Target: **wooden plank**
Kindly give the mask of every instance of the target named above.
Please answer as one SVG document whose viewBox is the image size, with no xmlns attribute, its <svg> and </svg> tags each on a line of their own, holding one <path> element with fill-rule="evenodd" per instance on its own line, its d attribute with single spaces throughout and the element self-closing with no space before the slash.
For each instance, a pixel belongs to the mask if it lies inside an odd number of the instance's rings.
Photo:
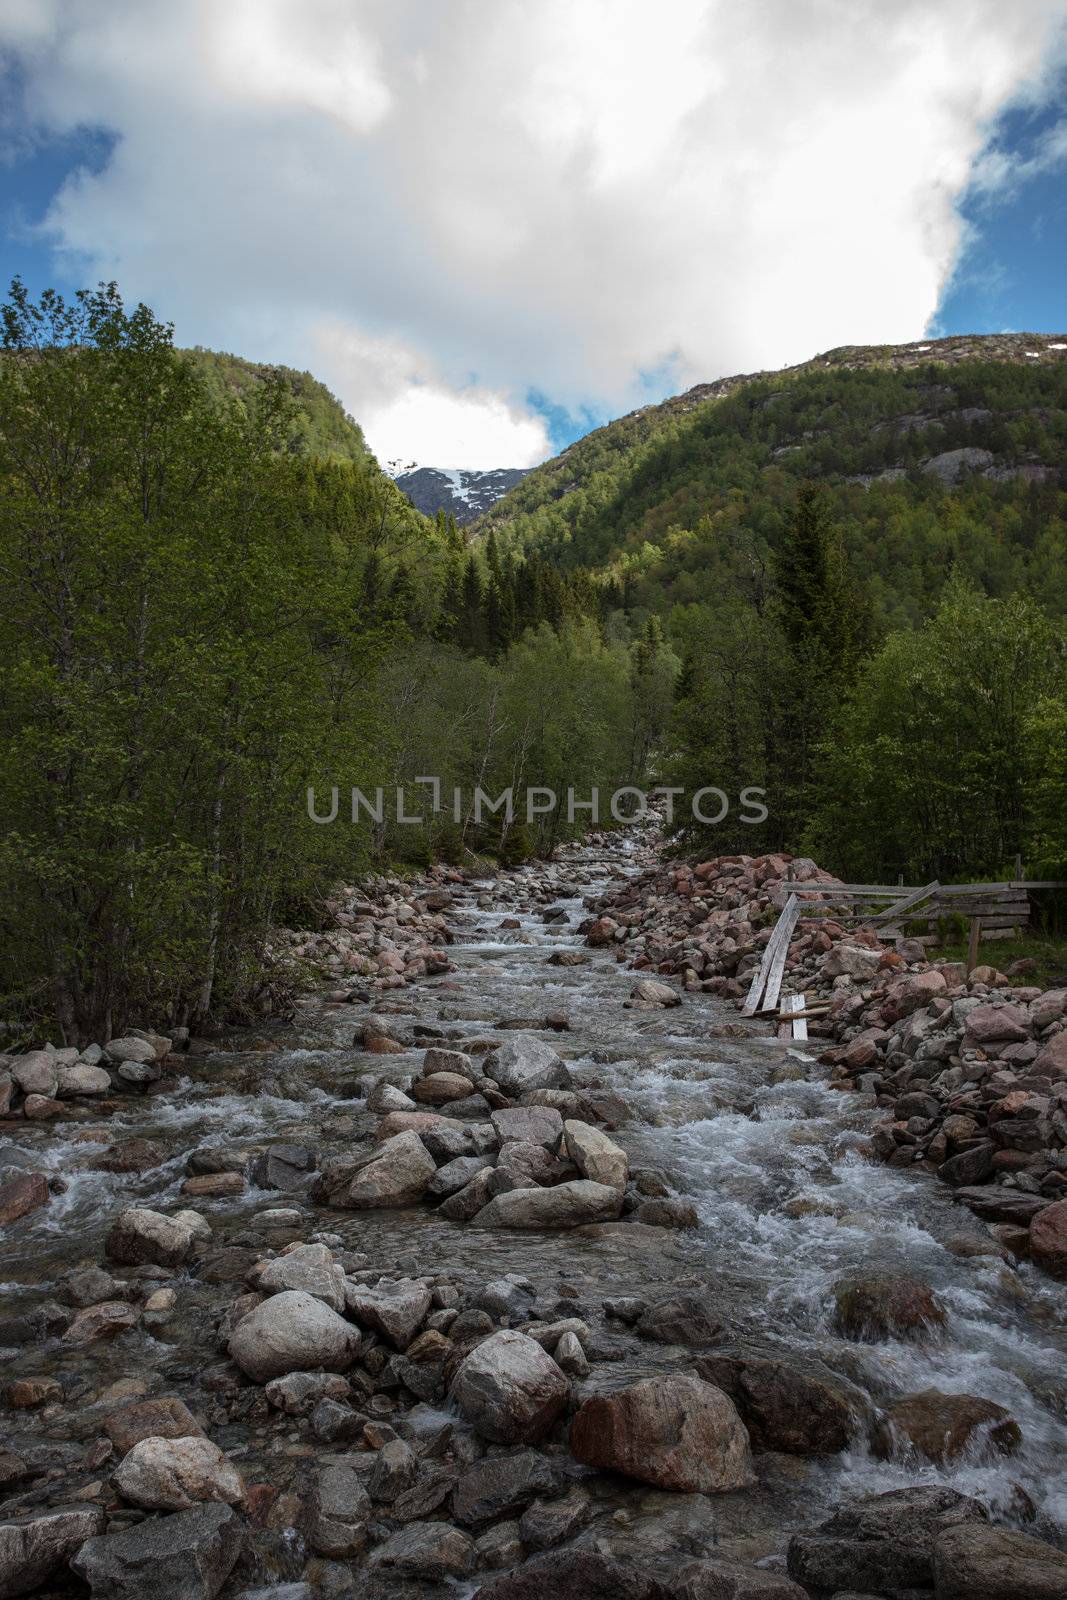
<svg viewBox="0 0 1067 1600">
<path fill-rule="evenodd" d="M 750 987 L 749 993 L 742 1011 L 742 1015 L 753 1015 L 765 991 L 777 958 L 779 947 L 784 945 L 778 979 L 779 986 L 791 935 L 799 917 L 800 905 L 794 894 L 790 894 L 766 947 L 760 965 Z M 772 997 L 768 991 L 768 1007 L 777 1001 L 778 991 L 777 986 Z"/>
<path fill-rule="evenodd" d="M 806 1002 L 806 994 L 802 994 L 785 997 L 782 1002 L 782 1011 L 787 1014 L 792 1013 L 791 1031 L 793 1039 L 806 1041 L 808 1037 Z M 789 1013 L 785 1012 L 788 1005 Z"/>
<path fill-rule="evenodd" d="M 791 902 L 785 909 L 779 923 L 786 925 L 786 930 L 772 960 L 765 990 L 765 1003 L 772 1007 L 777 1003 L 793 930 L 799 917 L 799 902 L 791 897 Z"/>
<path fill-rule="evenodd" d="M 969 978 L 971 972 L 978 963 L 978 950 L 981 937 L 981 919 L 977 917 L 971 921 L 968 951 L 966 963 L 966 972 Z"/>
<path fill-rule="evenodd" d="M 910 892 L 896 902 L 889 910 L 881 912 L 870 919 L 870 926 L 876 927 L 881 923 L 890 919 L 896 920 L 906 912 L 935 893 L 940 888 L 938 880 L 933 880 L 930 884 Z"/>
</svg>

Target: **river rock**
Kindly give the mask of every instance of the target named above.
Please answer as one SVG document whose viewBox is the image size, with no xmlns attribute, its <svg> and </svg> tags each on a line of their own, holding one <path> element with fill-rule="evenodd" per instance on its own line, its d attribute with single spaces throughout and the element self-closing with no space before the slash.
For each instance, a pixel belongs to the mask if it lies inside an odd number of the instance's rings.
<svg viewBox="0 0 1067 1600">
<path fill-rule="evenodd" d="M 558 1146 L 563 1133 L 563 1120 L 558 1110 L 544 1106 L 521 1106 L 492 1112 L 490 1119 L 494 1130 L 502 1145 L 509 1141 L 517 1141 L 541 1146 L 549 1150 L 555 1150 Z"/>
<path fill-rule="evenodd" d="M 83 1345 L 115 1337 L 136 1327 L 138 1322 L 138 1312 L 127 1301 L 105 1301 L 80 1310 L 63 1333 L 63 1342 L 72 1345 Z"/>
<path fill-rule="evenodd" d="M 412 1089 L 412 1095 L 416 1102 L 433 1105 L 443 1105 L 467 1099 L 472 1093 L 473 1086 L 472 1081 L 455 1073 L 439 1072 L 417 1080 Z"/>
<path fill-rule="evenodd" d="M 420 1076 L 425 1077 L 441 1073 L 456 1074 L 468 1081 L 468 1088 L 478 1075 L 471 1056 L 461 1051 L 436 1046 L 432 1046 L 425 1051 Z"/>
<path fill-rule="evenodd" d="M 104 1511 L 97 1506 L 59 1507 L 38 1511 L 25 1520 L 0 1521 L 0 1595 L 5 1599 L 29 1593 L 60 1573 L 86 1540 L 101 1532 L 105 1523 Z"/>
<path fill-rule="evenodd" d="M 244 1548 L 246 1534 L 232 1507 L 218 1502 L 163 1517 L 154 1517 L 115 1534 L 88 1538 L 71 1561 L 72 1568 L 91 1585 L 93 1600 L 143 1600 L 147 1593 L 155 1600 L 215 1600 Z"/>
<path fill-rule="evenodd" d="M 1037 1538 L 1003 1528 L 969 1524 L 945 1530 L 935 1542 L 933 1564 L 936 1600 L 1062 1600 L 1067 1594 L 1067 1554 Z"/>
<path fill-rule="evenodd" d="M 264 1393 L 269 1405 L 289 1415 L 308 1416 L 320 1401 L 344 1402 L 351 1393 L 351 1384 L 340 1374 L 301 1371 L 290 1373 L 266 1383 Z"/>
<path fill-rule="evenodd" d="M 467 1527 L 476 1528 L 521 1513 L 538 1497 L 556 1492 L 559 1487 L 560 1471 L 556 1462 L 538 1452 L 526 1450 L 505 1455 L 484 1457 L 460 1476 L 453 1491 L 452 1512 L 456 1521 Z"/>
<path fill-rule="evenodd" d="M 207 1438 L 194 1436 L 185 1438 L 148 1437 L 136 1444 L 126 1455 L 113 1476 L 115 1486 L 126 1501 L 147 1510 L 180 1511 L 208 1500 L 233 1504 L 243 1499 L 244 1487 L 241 1478 L 222 1451 Z"/>
<path fill-rule="evenodd" d="M 517 1034 L 507 1040 L 486 1058 L 486 1073 L 494 1079 L 505 1094 L 518 1098 L 535 1089 L 570 1088 L 570 1075 L 562 1059 L 552 1047 L 531 1035 Z"/>
<path fill-rule="evenodd" d="M 583 1121 L 570 1119 L 564 1123 L 564 1135 L 567 1152 L 577 1167 L 583 1178 L 620 1191 L 624 1189 L 629 1175 L 629 1166 L 627 1154 L 602 1132 Z"/>
<path fill-rule="evenodd" d="M 502 1330 L 482 1342 L 462 1363 L 451 1385 L 450 1396 L 466 1420 L 485 1438 L 502 1443 L 527 1443 L 537 1440 L 550 1430 L 565 1407 L 569 1394 L 569 1382 L 555 1362 L 536 1341 L 515 1330 Z"/>
<path fill-rule="evenodd" d="M 784 1573 L 716 1558 L 696 1561 L 678 1573 L 674 1592 L 677 1600 L 808 1600 L 807 1591 Z"/>
<path fill-rule="evenodd" d="M 480 1172 L 492 1166 L 492 1162 L 488 1156 L 466 1155 L 457 1157 L 445 1163 L 437 1169 L 427 1188 L 427 1195 L 431 1198 L 446 1198 L 459 1192 Z"/>
<path fill-rule="evenodd" d="M 561 1499 L 548 1501 L 540 1500 L 534 1502 L 522 1515 L 519 1526 L 521 1539 L 527 1549 L 534 1552 L 550 1549 L 574 1537 L 589 1519 L 591 1512 L 590 1497 L 584 1489 L 577 1488 Z"/>
<path fill-rule="evenodd" d="M 535 1557 L 514 1570 L 478 1588 L 476 1600 L 671 1600 L 673 1589 L 635 1568 L 631 1561 L 620 1562 L 596 1550 L 578 1548 Z"/>
<path fill-rule="evenodd" d="M 302 1187 L 317 1164 L 316 1152 L 308 1147 L 292 1144 L 278 1144 L 270 1147 L 255 1158 L 250 1169 L 250 1180 L 259 1188 L 271 1190 L 291 1191 Z"/>
<path fill-rule="evenodd" d="M 8 1179 L 0 1184 L 0 1227 L 6 1227 L 20 1218 L 48 1204 L 51 1198 L 46 1177 L 40 1173 L 23 1173 Z"/>
<path fill-rule="evenodd" d="M 105 1253 L 109 1259 L 125 1265 L 153 1264 L 172 1267 L 184 1264 L 197 1237 L 210 1237 L 210 1227 L 197 1212 L 183 1211 L 170 1216 L 145 1208 L 131 1208 L 120 1215 L 109 1233 L 105 1246 Z"/>
<path fill-rule="evenodd" d="M 543 1188 L 518 1189 L 495 1196 L 473 1219 L 477 1227 L 505 1227 L 527 1230 L 569 1228 L 616 1218 L 621 1214 L 622 1196 L 618 1190 L 585 1179 Z"/>
<path fill-rule="evenodd" d="M 381 1144 L 375 1152 L 360 1162 L 350 1180 L 339 1190 L 331 1193 L 331 1203 L 346 1209 L 387 1209 L 411 1206 L 421 1200 L 436 1171 L 436 1164 L 415 1131 L 408 1130 L 396 1134 Z"/>
<path fill-rule="evenodd" d="M 1031 1256 L 1036 1265 L 1050 1275 L 1061 1280 L 1067 1280 L 1067 1200 L 1061 1200 L 1042 1209 L 1031 1220 L 1029 1226 L 1029 1247 Z"/>
<path fill-rule="evenodd" d="M 939 1538 L 950 1528 L 986 1522 L 986 1512 L 978 1502 L 944 1486 L 908 1487 L 862 1498 L 837 1510 L 813 1532 L 794 1535 L 788 1546 L 788 1574 L 809 1588 L 830 1593 L 841 1589 L 876 1594 L 933 1587 L 934 1549 Z"/>
<path fill-rule="evenodd" d="M 1035 1075 L 1049 1077 L 1055 1080 L 1067 1078 L 1067 1028 L 1054 1035 L 1046 1042 L 1033 1062 L 1032 1069 Z"/>
<path fill-rule="evenodd" d="M 264 1301 L 243 1317 L 231 1335 L 228 1346 L 230 1355 L 247 1376 L 260 1383 L 289 1373 L 318 1367 L 330 1372 L 341 1372 L 349 1367 L 359 1351 L 360 1339 L 358 1330 L 314 1296 L 295 1290 L 282 1292 Z"/>
<path fill-rule="evenodd" d="M 928 1006 L 931 1001 L 945 992 L 948 986 L 943 975 L 937 970 L 928 970 L 899 979 L 887 990 L 880 1007 L 883 1018 L 888 1022 L 900 1021 L 911 1016 L 915 1012 Z"/>
<path fill-rule="evenodd" d="M 300 1290 L 319 1299 L 336 1312 L 344 1311 L 346 1301 L 346 1280 L 344 1272 L 327 1247 L 321 1244 L 300 1244 L 267 1264 L 256 1279 L 256 1287 L 269 1294 L 290 1290 Z"/>
<path fill-rule="evenodd" d="M 111 1088 L 111 1078 L 107 1071 L 99 1067 L 82 1063 L 77 1063 L 68 1067 L 60 1067 L 57 1076 L 56 1098 L 63 1099 L 84 1096 L 93 1097 L 109 1093 Z"/>
<path fill-rule="evenodd" d="M 640 1203 L 634 1213 L 634 1221 L 649 1227 L 659 1227 L 680 1230 L 694 1230 L 700 1227 L 699 1215 L 693 1204 L 678 1197 L 650 1198 Z"/>
<path fill-rule="evenodd" d="M 930 1287 L 918 1280 L 902 1276 L 883 1276 L 845 1282 L 835 1286 L 835 1327 L 844 1337 L 861 1340 L 875 1340 L 889 1338 L 919 1339 L 946 1322 L 946 1314 L 940 1302 Z"/>
<path fill-rule="evenodd" d="M 474 1548 L 472 1540 L 460 1530 L 440 1521 L 421 1522 L 415 1521 L 398 1530 L 373 1552 L 369 1562 L 372 1569 L 380 1568 L 438 1585 L 465 1576 L 472 1566 Z"/>
<path fill-rule="evenodd" d="M 1029 1030 L 1026 1017 L 1018 1007 L 1010 1004 L 979 1004 L 967 1012 L 963 1037 L 965 1044 L 982 1046 L 989 1043 L 1009 1043 L 1029 1040 Z"/>
<path fill-rule="evenodd" d="M 1005 1408 L 981 1397 L 965 1394 L 947 1394 L 934 1390 L 926 1390 L 898 1401 L 888 1408 L 877 1438 L 878 1453 L 888 1457 L 900 1442 L 912 1448 L 928 1460 L 940 1466 L 954 1460 L 970 1447 L 972 1452 L 980 1440 L 986 1444 L 986 1454 L 1011 1454 L 1018 1449 L 1022 1436 L 1018 1425 Z"/>
<path fill-rule="evenodd" d="M 641 1337 L 661 1343 L 701 1347 L 714 1341 L 723 1330 L 705 1295 L 693 1292 L 683 1292 L 644 1308 L 637 1319 L 637 1332 Z"/>
<path fill-rule="evenodd" d="M 681 1005 L 682 995 L 667 984 L 652 979 L 640 979 L 631 987 L 629 1003 L 643 1009 L 656 1009 L 669 1008 Z"/>
<path fill-rule="evenodd" d="M 367 1528 L 373 1510 L 370 1498 L 357 1473 L 340 1462 L 320 1469 L 305 1510 L 304 1532 L 311 1549 L 323 1556 L 339 1559 L 357 1554 L 366 1546 Z"/>
<path fill-rule="evenodd" d="M 450 1195 L 440 1207 L 440 1215 L 452 1221 L 469 1221 L 480 1213 L 492 1198 L 489 1185 L 495 1169 L 487 1165 L 465 1184 L 463 1188 Z"/>
<path fill-rule="evenodd" d="M 374 1287 L 349 1281 L 346 1285 L 347 1310 L 359 1323 L 380 1333 L 398 1350 L 406 1350 L 423 1324 L 432 1306 L 432 1289 L 425 1280 L 404 1278 L 392 1283 L 382 1282 Z"/>
<path fill-rule="evenodd" d="M 748 1434 L 731 1400 L 722 1390 L 693 1376 L 649 1377 L 613 1394 L 596 1396 L 583 1403 L 571 1426 L 571 1450 L 578 1461 L 670 1490 L 694 1493 L 717 1493 L 755 1485 Z"/>
<path fill-rule="evenodd" d="M 377 1114 L 382 1115 L 397 1111 L 412 1111 L 417 1109 L 415 1101 L 396 1086 L 384 1080 L 379 1080 L 370 1091 L 366 1098 L 367 1109 Z"/>
<path fill-rule="evenodd" d="M 854 1399 L 844 1386 L 827 1379 L 816 1378 L 790 1364 L 776 1359 L 719 1356 L 711 1355 L 697 1361 L 696 1373 L 725 1391 L 734 1402 L 749 1433 L 753 1448 L 803 1456 L 833 1454 L 847 1448 L 862 1426 L 863 1414 L 858 1397 Z"/>
<path fill-rule="evenodd" d="M 883 952 L 879 949 L 842 942 L 833 946 L 821 963 L 821 971 L 826 977 L 833 978 L 844 975 L 862 983 L 870 981 L 878 970 Z"/>
<path fill-rule="evenodd" d="M 193 1414 L 179 1397 L 162 1396 L 133 1402 L 105 1414 L 102 1429 L 120 1455 L 125 1456 L 141 1441 L 151 1438 L 166 1440 L 173 1439 L 187 1439 L 202 1435 L 203 1431 Z"/>
<path fill-rule="evenodd" d="M 50 1098 L 55 1097 L 58 1081 L 58 1069 L 55 1057 L 49 1051 L 35 1050 L 11 1060 L 9 1068 L 10 1076 L 25 1095 L 35 1094 Z"/>
<path fill-rule="evenodd" d="M 145 1040 L 135 1036 L 125 1036 L 110 1042 L 104 1046 L 104 1052 L 108 1059 L 116 1063 L 154 1064 L 157 1060 L 157 1053 L 154 1047 Z"/>
</svg>

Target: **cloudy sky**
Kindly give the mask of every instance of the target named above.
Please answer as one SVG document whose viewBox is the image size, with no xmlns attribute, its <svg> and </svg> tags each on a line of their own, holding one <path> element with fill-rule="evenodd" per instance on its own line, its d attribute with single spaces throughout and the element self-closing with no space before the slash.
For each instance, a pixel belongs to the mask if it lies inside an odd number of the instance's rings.
<svg viewBox="0 0 1067 1600">
<path fill-rule="evenodd" d="M 787 365 L 837 344 L 912 340 L 930 332 L 1067 329 L 1067 0 L 564 0 L 0 0 L 3 108 L 0 118 L 0 269 L 64 290 L 107 277 L 175 323 L 176 339 L 311 369 L 341 396 L 383 461 L 477 467 L 532 464 L 600 421 L 714 375 Z"/>
</svg>

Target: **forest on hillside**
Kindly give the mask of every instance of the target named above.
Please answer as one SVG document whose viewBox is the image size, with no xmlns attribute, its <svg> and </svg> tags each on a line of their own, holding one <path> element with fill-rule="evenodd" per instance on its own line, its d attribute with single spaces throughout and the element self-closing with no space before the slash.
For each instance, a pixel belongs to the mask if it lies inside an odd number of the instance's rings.
<svg viewBox="0 0 1067 1600">
<path fill-rule="evenodd" d="M 515 864 L 581 830 L 561 797 L 630 784 L 767 790 L 767 821 L 681 831 L 681 848 L 812 850 L 826 866 L 862 876 L 994 873 L 1020 850 L 1033 868 L 1067 862 L 1067 674 L 1063 625 L 1063 491 L 1055 480 L 848 485 L 833 474 L 879 470 L 915 432 L 871 446 L 854 414 L 866 390 L 847 373 L 784 401 L 760 388 L 703 409 L 680 434 L 642 445 L 625 484 L 590 478 L 580 511 L 564 501 L 493 519 L 471 545 L 444 516 L 428 522 L 407 503 L 354 433 L 344 449 L 344 411 L 290 374 L 174 350 L 170 328 L 145 307 L 127 308 L 114 286 L 34 302 L 17 281 L 4 311 L 0 390 L 1 729 L 8 758 L 0 772 L 0 992 L 16 1032 L 54 1021 L 70 1039 L 113 1034 L 138 1013 L 187 1022 L 248 1015 L 292 980 L 272 959 L 271 928 L 317 925 L 333 886 L 370 867 L 492 857 Z M 967 395 L 1005 411 L 1041 392 L 1045 421 L 1009 444 L 1043 458 L 1057 449 L 1063 396 L 1046 373 L 969 373 Z M 508 788 L 554 788 L 562 801 L 534 819 L 478 814 L 471 797 Z M 315 825 L 307 794 L 384 789 L 384 815 Z M 401 826 L 392 799 L 398 785 L 422 796 L 422 827 Z M 786 467 L 773 454 L 798 432 L 812 437 Z M 435 810 L 424 775 L 463 801 Z M 828 405 L 851 421 L 824 438 Z M 896 374 L 893 406 L 916 399 Z"/>
</svg>

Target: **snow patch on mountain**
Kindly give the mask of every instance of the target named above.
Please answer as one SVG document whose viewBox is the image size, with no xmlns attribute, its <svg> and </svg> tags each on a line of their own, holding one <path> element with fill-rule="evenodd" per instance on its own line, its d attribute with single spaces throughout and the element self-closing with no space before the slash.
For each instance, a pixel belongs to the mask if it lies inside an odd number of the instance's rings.
<svg viewBox="0 0 1067 1600">
<path fill-rule="evenodd" d="M 419 467 L 400 474 L 394 480 L 414 506 L 428 516 L 435 516 L 439 509 L 454 516 L 457 524 L 461 526 L 469 523 L 485 512 L 524 477 L 528 469 L 493 469 L 484 471 L 450 468 Z"/>
</svg>

